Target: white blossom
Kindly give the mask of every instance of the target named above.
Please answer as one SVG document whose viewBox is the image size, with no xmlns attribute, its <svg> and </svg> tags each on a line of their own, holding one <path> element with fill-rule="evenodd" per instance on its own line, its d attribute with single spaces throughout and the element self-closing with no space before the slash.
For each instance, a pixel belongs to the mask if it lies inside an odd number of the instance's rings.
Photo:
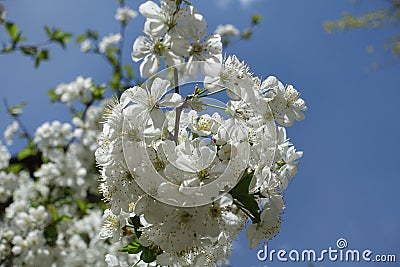
<svg viewBox="0 0 400 267">
<path fill-rule="evenodd" d="M 138 13 L 135 11 L 126 6 L 125 6 L 121 8 L 118 8 L 115 15 L 115 19 L 123 22 L 126 23 L 131 19 L 137 17 Z"/>
<path fill-rule="evenodd" d="M 8 167 L 9 165 L 9 161 L 11 157 L 11 155 L 6 147 L 2 145 L 1 140 L 0 143 L 0 169 L 4 169 Z"/>
<path fill-rule="evenodd" d="M 99 52 L 102 53 L 106 53 L 108 49 L 117 44 L 122 40 L 122 38 L 121 34 L 117 33 L 117 34 L 112 33 L 107 36 L 103 37 L 99 44 Z"/>
<path fill-rule="evenodd" d="M 230 24 L 225 24 L 227 25 L 218 25 L 215 31 L 215 32 L 223 37 L 228 36 L 235 36 L 239 35 L 240 32 L 239 31 L 234 25 Z"/>
<path fill-rule="evenodd" d="M 90 40 L 87 39 L 85 40 L 80 44 L 80 48 L 81 52 L 85 53 L 89 51 L 92 47 L 92 44 Z"/>
</svg>

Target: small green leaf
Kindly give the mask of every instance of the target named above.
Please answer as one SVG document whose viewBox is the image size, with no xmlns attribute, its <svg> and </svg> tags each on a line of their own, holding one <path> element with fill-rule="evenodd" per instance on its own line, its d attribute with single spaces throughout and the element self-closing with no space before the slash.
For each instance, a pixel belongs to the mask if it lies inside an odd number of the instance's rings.
<svg viewBox="0 0 400 267">
<path fill-rule="evenodd" d="M 66 215 L 63 215 L 59 217 L 58 216 L 57 220 L 54 221 L 55 224 L 57 224 L 63 221 L 68 221 L 72 219 L 73 218 Z"/>
<path fill-rule="evenodd" d="M 113 90 L 116 91 L 119 89 L 119 85 L 121 77 L 121 76 L 120 72 L 114 72 L 112 80 L 110 81 L 110 85 Z"/>
<path fill-rule="evenodd" d="M 254 25 L 256 25 L 260 23 L 264 18 L 262 15 L 254 14 L 256 15 L 252 15 L 251 18 L 251 23 Z"/>
<path fill-rule="evenodd" d="M 146 247 L 143 251 L 140 258 L 145 262 L 148 263 L 150 263 L 156 260 L 158 254 L 157 253 L 157 248 L 155 247 Z"/>
<path fill-rule="evenodd" d="M 14 164 L 9 165 L 8 169 L 7 167 L 7 172 L 18 173 L 23 169 L 23 165 L 19 163 L 16 163 Z"/>
<path fill-rule="evenodd" d="M 98 38 L 98 33 L 96 31 L 92 30 L 87 30 L 86 34 L 88 38 L 93 38 L 91 39 L 97 40 Z"/>
<path fill-rule="evenodd" d="M 129 220 L 130 223 L 134 226 L 135 234 L 137 238 L 141 238 L 140 237 L 142 233 L 143 232 L 138 229 L 143 226 L 140 222 L 140 218 L 136 215 L 134 217 L 130 217 Z"/>
<path fill-rule="evenodd" d="M 8 110 L 9 114 L 13 116 L 17 116 L 21 114 L 22 112 L 22 108 L 26 106 L 27 104 L 27 102 L 23 101 L 25 102 L 18 103 L 17 105 L 9 107 Z"/>
<path fill-rule="evenodd" d="M 56 94 L 55 90 L 54 89 L 50 89 L 47 94 L 48 94 L 48 95 L 50 99 L 52 103 L 53 101 L 53 103 L 56 102 L 60 101 L 60 96 Z"/>
<path fill-rule="evenodd" d="M 4 46 L 1 51 L 2 54 L 3 52 L 3 54 L 12 52 L 14 49 L 15 48 L 11 47 Z"/>
<path fill-rule="evenodd" d="M 242 37 L 243 39 L 247 39 L 246 40 L 251 38 L 253 33 L 251 29 L 247 29 L 243 32 Z"/>
<path fill-rule="evenodd" d="M 85 214 L 87 209 L 87 203 L 85 201 L 79 200 L 78 199 L 77 204 L 80 210 L 83 214 Z"/>
<path fill-rule="evenodd" d="M 21 161 L 24 159 L 33 155 L 37 153 L 36 152 L 35 149 L 29 146 L 24 148 L 18 153 L 17 158 L 20 162 Z"/>
<path fill-rule="evenodd" d="M 23 54 L 32 56 L 33 54 L 34 56 L 37 52 L 37 48 L 33 46 L 21 46 L 20 49 Z"/>
<path fill-rule="evenodd" d="M 126 72 L 127 73 L 127 77 L 131 80 L 133 79 L 133 67 L 130 65 L 124 65 L 123 68 Z"/>
<path fill-rule="evenodd" d="M 84 41 L 87 37 L 87 35 L 86 34 L 82 34 L 78 36 L 77 35 L 76 42 L 78 44 Z"/>
<path fill-rule="evenodd" d="M 36 57 L 34 63 L 34 67 L 37 68 L 40 64 L 41 59 L 38 57 Z"/>
<path fill-rule="evenodd" d="M 44 26 L 44 29 L 48 37 L 51 38 L 52 37 L 52 33 L 51 29 L 47 26 Z"/>
<path fill-rule="evenodd" d="M 13 40 L 16 38 L 18 32 L 18 28 L 16 24 L 15 23 L 7 22 L 5 25 L 6 30 L 7 32 Z"/>
<path fill-rule="evenodd" d="M 48 206 L 47 204 L 47 208 L 52 215 L 52 217 L 53 221 L 57 221 L 59 217 L 58 213 L 54 206 L 49 204 Z"/>
<path fill-rule="evenodd" d="M 34 64 L 35 67 L 38 67 L 39 66 L 41 61 L 46 60 L 50 59 L 49 58 L 49 51 L 46 49 L 42 49 L 44 50 L 39 51 L 36 56 Z"/>
<path fill-rule="evenodd" d="M 145 248 L 139 242 L 135 241 L 132 242 L 128 244 L 128 245 L 124 247 L 119 250 L 121 252 L 126 252 L 130 254 L 136 254 L 144 250 Z"/>
<path fill-rule="evenodd" d="M 230 193 L 234 199 L 240 202 L 243 206 L 252 216 L 252 219 L 251 217 L 253 223 L 257 223 L 261 221 L 260 217 L 260 213 L 258 205 L 255 199 L 254 195 L 249 194 L 249 186 L 251 181 L 253 177 L 253 173 L 247 173 L 247 172 L 242 175 L 242 177 L 235 187 L 230 191 Z"/>
<path fill-rule="evenodd" d="M 39 56 L 41 60 L 48 60 L 49 58 L 49 50 L 45 49 L 41 50 L 38 54 L 38 58 Z"/>
<path fill-rule="evenodd" d="M 100 87 L 94 86 L 94 90 L 92 91 L 92 95 L 93 99 L 98 100 L 102 100 L 103 98 L 103 96 L 105 92 L 106 88 L 102 87 Z"/>
<path fill-rule="evenodd" d="M 55 224 L 52 223 L 45 228 L 44 232 L 44 236 L 47 242 L 50 246 L 55 246 L 58 235 L 58 232 Z"/>
</svg>

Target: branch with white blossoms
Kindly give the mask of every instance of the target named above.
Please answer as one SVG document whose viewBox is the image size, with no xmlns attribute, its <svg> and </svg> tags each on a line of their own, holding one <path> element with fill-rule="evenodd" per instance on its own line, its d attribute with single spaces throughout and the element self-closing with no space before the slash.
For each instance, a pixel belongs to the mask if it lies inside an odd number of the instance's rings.
<svg viewBox="0 0 400 267">
<path fill-rule="evenodd" d="M 11 124 L 4 133 L 7 145 L 11 145 L 15 135 L 22 131 L 22 137 L 30 140 L 27 146 L 13 156 L 5 145 L 0 144 L 0 266 L 89 266 L 211 266 L 227 264 L 232 250 L 232 242 L 244 228 L 251 248 L 276 235 L 280 231 L 281 214 L 284 207 L 283 192 L 297 172 L 297 163 L 302 154 L 287 140 L 285 127 L 292 125 L 295 120 L 302 120 L 306 105 L 292 85 L 285 86 L 271 75 L 264 82 L 251 73 L 249 67 L 235 56 L 222 57 L 224 38 L 231 34 L 240 40 L 251 37 L 252 28 L 262 17 L 253 17 L 249 28 L 237 36 L 233 27 L 220 28 L 217 33 L 207 34 L 207 20 L 186 0 L 163 0 L 159 3 L 148 1 L 142 4 L 138 10 L 146 19 L 142 36 L 137 37 L 132 50 L 132 61 L 138 62 L 140 77 L 135 77 L 132 64 L 124 64 L 123 59 L 126 25 L 139 14 L 126 6 L 124 0 L 119 0 L 115 15 L 120 30 L 100 38 L 96 31 L 89 30 L 75 39 L 81 46 L 82 52 L 100 55 L 112 68 L 112 78 L 97 83 L 91 78 L 78 75 L 73 81 L 62 83 L 48 93 L 52 102 L 64 104 L 72 115 L 70 121 L 43 122 L 31 136 L 19 118 L 22 105 L 10 107 L 9 112 L 19 120 Z M 6 29 L 11 37 L 20 42 L 21 33 L 13 24 L 6 24 Z M 48 33 L 64 41 L 67 36 L 47 28 Z M 117 94 L 118 98 L 106 99 L 106 92 Z M 221 95 L 223 102 L 213 98 L 217 94 Z"/>
<path fill-rule="evenodd" d="M 212 266 L 227 263 L 232 247 L 232 242 L 245 227 L 247 221 L 252 220 L 246 231 L 246 236 L 252 249 L 264 240 L 273 238 L 279 232 L 284 206 L 283 193 L 291 179 L 296 175 L 298 160 L 302 155 L 287 139 L 285 127 L 304 119 L 303 113 L 307 108 L 298 91 L 291 85 L 284 86 L 276 77 L 270 76 L 263 81 L 252 73 L 247 65 L 235 56 L 222 57 L 222 43 L 220 34 L 206 35 L 206 19 L 189 3 L 181 1 L 161 0 L 159 5 L 149 0 L 140 6 L 139 11 L 145 18 L 144 35 L 137 38 L 133 45 L 132 59 L 136 62 L 141 61 L 140 75 L 148 80 L 123 92 L 121 98 L 110 105 L 105 115 L 105 121 L 96 154 L 97 164 L 101 167 L 100 190 L 107 204 L 101 236 L 115 240 L 128 237 L 131 241 L 119 251 L 131 254 L 141 254 L 139 263 L 149 263 L 165 266 Z M 225 94 L 226 103 L 209 97 L 218 94 Z M 163 65 L 167 69 L 158 72 Z"/>
<path fill-rule="evenodd" d="M 262 15 L 255 14 L 251 16 L 249 25 L 241 33 L 233 24 L 218 25 L 216 29 L 215 28 L 215 33 L 221 35 L 223 45 L 225 49 L 230 46 L 240 41 L 241 40 L 248 40 L 252 37 L 254 30 L 255 27 L 260 24 L 263 19 L 264 19 Z"/>
</svg>

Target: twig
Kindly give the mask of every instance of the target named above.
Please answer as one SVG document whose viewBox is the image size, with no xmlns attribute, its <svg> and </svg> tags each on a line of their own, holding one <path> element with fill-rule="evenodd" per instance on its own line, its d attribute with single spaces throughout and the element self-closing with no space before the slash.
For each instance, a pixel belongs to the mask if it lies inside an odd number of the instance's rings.
<svg viewBox="0 0 400 267">
<path fill-rule="evenodd" d="M 179 130 L 180 118 L 182 111 L 183 107 L 182 105 L 176 108 L 175 124 L 174 133 L 174 139 L 176 146 L 178 143 L 178 138 Z M 178 74 L 178 72 L 176 68 L 174 68 L 174 81 L 175 89 L 174 87 L 175 93 L 179 94 Z"/>
<path fill-rule="evenodd" d="M 30 134 L 29 132 L 22 121 L 19 117 L 19 114 L 12 114 L 10 108 L 10 107 L 6 98 L 3 98 L 3 101 L 5 106 L 7 110 L 7 111 L 14 120 L 18 122 L 19 126 L 22 131 L 24 135 L 28 140 L 28 141 L 33 143 L 34 144 L 37 151 L 39 151 L 39 149 L 37 148 L 33 138 Z"/>
</svg>

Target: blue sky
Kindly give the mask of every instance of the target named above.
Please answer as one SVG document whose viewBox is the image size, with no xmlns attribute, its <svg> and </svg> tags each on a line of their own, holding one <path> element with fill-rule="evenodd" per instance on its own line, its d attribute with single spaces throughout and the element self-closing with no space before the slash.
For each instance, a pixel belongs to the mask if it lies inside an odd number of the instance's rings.
<svg viewBox="0 0 400 267">
<path fill-rule="evenodd" d="M 361 13 L 379 5 L 381 1 L 365 1 L 355 6 L 348 0 L 230 0 L 204 1 L 192 0 L 194 4 L 207 19 L 210 31 L 220 24 L 231 23 L 242 29 L 247 26 L 250 15 L 257 12 L 266 18 L 256 30 L 252 40 L 238 43 L 228 49 L 226 54 L 234 54 L 247 62 L 258 76 L 274 75 L 284 82 L 292 84 L 301 92 L 309 107 L 305 120 L 288 129 L 289 136 L 299 150 L 305 151 L 297 176 L 285 192 L 286 207 L 280 234 L 269 242 L 269 249 L 311 249 L 320 250 L 335 246 L 337 238 L 346 238 L 351 249 L 369 249 L 376 253 L 396 255 L 400 262 L 400 219 L 399 198 L 400 176 L 398 171 L 400 126 L 396 117 L 400 114 L 399 65 L 390 65 L 374 71 L 365 70 L 375 62 L 385 62 L 391 58 L 382 52 L 370 56 L 365 49 L 369 44 L 380 45 L 394 33 L 392 29 L 356 31 L 330 35 L 325 32 L 322 25 L 323 21 L 338 18 L 343 11 Z M 36 69 L 28 58 L 17 55 L 0 56 L 0 98 L 6 97 L 11 104 L 29 101 L 22 118 L 31 132 L 44 121 L 57 119 L 68 122 L 68 113 L 64 106 L 51 104 L 46 95 L 47 90 L 56 87 L 58 83 L 73 81 L 77 75 L 90 76 L 98 83 L 105 82 L 111 70 L 101 59 L 94 56 L 80 54 L 78 45 L 70 44 L 67 51 L 55 47 L 51 49 L 51 61 Z M 113 18 L 118 1 L 97 0 L 93 1 L 16 0 L 4 2 L 9 11 L 8 18 L 15 21 L 33 43 L 45 39 L 42 28 L 44 24 L 55 26 L 74 33 L 80 33 L 89 28 L 97 29 L 102 37 L 118 30 L 118 24 Z M 230 264 L 235 267 L 258 266 L 307 266 L 307 263 L 258 262 L 256 255 L 257 250 L 251 251 L 242 234 L 237 243 Z M 131 64 L 130 49 L 143 24 L 143 18 L 137 18 L 128 26 L 124 62 Z M 315 266 L 397 266 L 393 263 L 349 263 L 325 261 Z M 3 105 L 0 109 L 0 129 L 4 129 L 10 121 Z M 141 1 L 127 1 L 128 5 L 137 10 Z M 0 29 L 0 41 L 6 40 L 6 33 Z"/>
</svg>

